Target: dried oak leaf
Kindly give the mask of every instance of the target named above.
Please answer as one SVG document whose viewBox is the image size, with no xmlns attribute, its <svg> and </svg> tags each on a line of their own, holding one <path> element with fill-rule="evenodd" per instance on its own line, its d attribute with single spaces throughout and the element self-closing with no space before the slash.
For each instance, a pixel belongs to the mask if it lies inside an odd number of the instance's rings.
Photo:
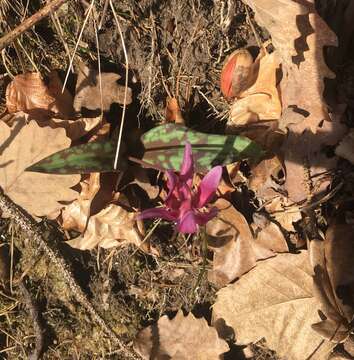
<svg viewBox="0 0 354 360">
<path fill-rule="evenodd" d="M 312 278 L 312 270 L 309 263 L 307 251 L 303 251 L 299 254 L 280 254 L 276 257 L 262 261 L 253 269 L 235 283 L 218 291 L 216 301 L 213 307 L 213 323 L 220 335 L 230 333 L 229 326 L 234 330 L 237 345 L 244 345 L 253 343 L 265 337 L 268 346 L 280 356 L 295 360 L 302 360 L 310 358 L 320 360 L 326 359 L 325 355 L 336 345 L 326 341 L 315 331 L 311 328 L 312 324 L 320 319 L 318 314 L 319 302 L 313 295 Z"/>
<path fill-rule="evenodd" d="M 276 71 L 279 66 L 279 60 L 276 52 L 269 54 L 265 52 L 262 48 L 260 54 L 256 60 L 254 65 L 257 69 L 257 77 L 254 84 L 239 95 L 240 99 L 237 99 L 232 105 L 230 109 L 230 118 L 231 122 L 237 125 L 243 125 L 261 120 L 279 120 L 281 113 L 281 104 L 278 91 L 276 85 Z"/>
<path fill-rule="evenodd" d="M 275 255 L 274 252 L 255 241 L 248 224 L 243 215 L 239 212 L 227 201 L 223 199 L 220 199 L 215 203 L 219 210 L 217 217 L 207 223 L 206 228 L 208 236 L 208 244 L 214 253 L 213 268 L 208 274 L 209 281 L 221 287 L 234 280 L 247 272 L 256 265 L 257 260 L 268 258 Z"/>
<path fill-rule="evenodd" d="M 229 350 L 227 343 L 218 337 L 216 330 L 208 325 L 205 319 L 196 319 L 191 312 L 185 317 L 180 309 L 171 321 L 166 315 L 161 317 L 156 324 L 142 330 L 134 341 L 134 349 L 145 359 L 151 359 L 160 360 L 164 359 L 185 360 L 212 360 L 219 359 L 221 354 Z"/>
<path fill-rule="evenodd" d="M 66 206 L 61 215 L 62 221 L 62 227 L 67 230 L 76 230 L 83 234 L 74 239 L 67 241 L 70 246 L 82 250 L 89 250 L 99 246 L 103 248 L 109 248 L 132 243 L 146 251 L 150 251 L 149 244 L 142 242 L 144 233 L 143 223 L 136 220 L 135 212 L 129 212 L 119 205 L 113 204 L 105 205 L 109 201 L 114 200 L 114 194 L 100 194 L 100 197 L 95 197 L 100 189 L 100 174 L 96 173 L 90 175 L 90 179 L 84 180 L 81 184 L 82 190 L 78 199 Z M 95 198 L 101 204 L 95 203 L 95 212 L 92 206 Z"/>
<path fill-rule="evenodd" d="M 9 112 L 13 113 L 21 111 L 27 113 L 37 120 L 44 120 L 54 116 L 62 118 L 71 118 L 74 113 L 72 95 L 65 89 L 62 94 L 62 83 L 56 71 L 52 71 L 48 76 L 48 82 L 44 81 L 40 73 L 29 73 L 17 75 L 7 87 L 6 92 L 6 105 Z"/>
<path fill-rule="evenodd" d="M 65 129 L 52 129 L 48 127 L 41 128 L 35 121 L 30 121 L 27 125 L 24 116 L 19 115 L 19 119 L 15 123 L 12 129 L 0 121 L 0 153 L 1 157 L 0 169 L 0 185 L 8 196 L 17 204 L 21 206 L 31 214 L 37 216 L 44 216 L 58 210 L 64 206 L 59 202 L 64 202 L 71 201 L 77 198 L 78 193 L 70 188 L 77 184 L 80 179 L 80 175 L 61 175 L 45 174 L 25 171 L 26 168 L 44 158 L 56 152 L 69 147 L 71 141 L 65 134 Z"/>
<path fill-rule="evenodd" d="M 245 0 L 246 4 L 250 6 L 255 12 L 257 22 L 268 30 L 271 36 L 273 44 L 281 60 L 283 76 L 281 94 L 283 109 L 296 105 L 300 109 L 308 112 L 309 116 L 301 120 L 306 122 L 303 127 L 309 127 L 315 133 L 320 122 L 328 118 L 327 110 L 323 100 L 324 78 L 331 78 L 335 76 L 325 63 L 323 52 L 324 46 L 337 46 L 337 38 L 324 21 L 316 12 L 312 1 L 304 2 L 277 0 Z"/>
<path fill-rule="evenodd" d="M 330 182 L 321 180 L 313 186 L 312 194 L 308 194 L 309 185 L 303 177 L 304 167 L 309 169 L 309 173 L 313 177 L 334 167 L 337 159 L 326 157 L 322 150 L 326 146 L 335 144 L 342 138 L 345 128 L 334 118 L 330 119 L 323 95 L 325 78 L 334 78 L 333 74 L 326 64 L 324 57 L 324 46 L 337 46 L 337 38 L 324 21 L 316 12 L 313 1 L 304 2 L 277 0 L 246 0 L 246 3 L 256 12 L 256 20 L 269 31 L 275 48 L 281 60 L 282 72 L 281 90 L 282 108 L 282 116 L 279 122 L 280 128 L 289 128 L 288 136 L 283 145 L 283 153 L 287 176 L 285 187 L 291 199 L 296 202 L 304 201 L 307 196 L 313 196 L 323 191 Z"/>
<path fill-rule="evenodd" d="M 90 69 L 81 63 L 78 70 L 78 77 L 76 87 L 76 94 L 74 100 L 74 107 L 77 112 L 81 111 L 81 108 L 85 108 L 89 110 L 93 110 L 102 109 L 104 111 L 109 111 L 111 105 L 114 103 L 124 104 L 125 87 L 116 83 L 121 77 L 115 73 L 101 73 L 102 90 L 100 86 L 100 77 L 98 71 Z M 129 87 L 127 90 L 127 95 L 126 104 L 130 104 L 132 100 L 132 92 Z"/>
<path fill-rule="evenodd" d="M 323 241 L 314 240 L 309 243 L 310 257 L 315 274 L 314 279 L 315 289 L 315 293 L 321 302 L 321 310 L 324 316 L 318 323 L 312 326 L 317 331 L 324 337 L 332 341 L 345 341 L 349 336 L 354 318 L 354 270 L 353 266 L 354 250 L 354 225 L 346 222 L 345 212 L 339 209 L 337 217 L 330 225 Z"/>
</svg>

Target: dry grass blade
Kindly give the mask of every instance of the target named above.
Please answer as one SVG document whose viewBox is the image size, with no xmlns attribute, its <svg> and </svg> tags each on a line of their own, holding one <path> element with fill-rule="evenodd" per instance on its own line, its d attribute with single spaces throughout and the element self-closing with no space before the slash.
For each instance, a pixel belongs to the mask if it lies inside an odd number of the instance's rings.
<svg viewBox="0 0 354 360">
<path fill-rule="evenodd" d="M 116 11 L 111 0 L 109 2 L 117 25 L 121 40 L 124 54 L 125 58 L 125 88 L 124 97 L 123 110 L 122 114 L 120 127 L 119 132 L 115 157 L 114 164 L 114 169 L 117 169 L 120 149 L 124 124 L 126 108 L 127 101 L 128 95 L 128 84 L 129 66 L 129 62 L 126 48 L 123 35 L 121 28 Z"/>
</svg>

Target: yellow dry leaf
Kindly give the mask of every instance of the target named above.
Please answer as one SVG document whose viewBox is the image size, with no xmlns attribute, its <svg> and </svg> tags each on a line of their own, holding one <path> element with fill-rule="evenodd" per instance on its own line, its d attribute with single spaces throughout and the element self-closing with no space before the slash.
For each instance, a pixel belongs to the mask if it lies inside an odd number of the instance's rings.
<svg viewBox="0 0 354 360">
<path fill-rule="evenodd" d="M 134 349 L 145 359 L 150 359 L 201 360 L 214 360 L 219 359 L 222 353 L 227 352 L 229 348 L 226 342 L 218 337 L 216 330 L 208 325 L 207 321 L 203 318 L 198 319 L 190 312 L 185 318 L 181 309 L 179 310 L 174 318 L 170 320 L 167 315 L 161 317 L 157 323 L 140 331 L 137 337 L 134 341 Z"/>
<path fill-rule="evenodd" d="M 253 85 L 240 94 L 238 99 L 232 105 L 230 111 L 230 120 L 237 125 L 243 125 L 261 120 L 279 120 L 281 113 L 281 104 L 276 84 L 276 72 L 279 65 L 279 61 L 278 54 L 275 52 L 268 54 L 262 49 L 258 58 L 257 58 L 254 66 L 257 68 L 257 77 Z"/>
<path fill-rule="evenodd" d="M 34 119 L 39 120 L 47 119 L 52 116 L 63 118 L 68 118 L 72 117 L 74 112 L 73 107 L 73 99 L 69 92 L 66 89 L 62 94 L 62 83 L 56 71 L 52 71 L 48 76 L 48 84 L 43 80 L 40 73 L 29 73 L 17 75 L 8 86 L 6 90 L 6 105 L 10 113 L 22 111 L 31 115 Z"/>
<path fill-rule="evenodd" d="M 35 121 L 31 121 L 26 125 L 25 116 L 18 115 L 18 118 L 11 129 L 4 123 L 0 121 L 0 185 L 8 196 L 17 204 L 21 206 L 31 214 L 37 216 L 44 216 L 58 210 L 64 206 L 59 202 L 66 202 L 71 201 L 77 198 L 78 193 L 70 188 L 77 184 L 80 179 L 80 175 L 63 175 L 45 174 L 25 171 L 26 168 L 44 158 L 70 146 L 71 141 L 66 135 L 64 129 L 52 129 L 48 127 L 41 128 Z"/>
</svg>

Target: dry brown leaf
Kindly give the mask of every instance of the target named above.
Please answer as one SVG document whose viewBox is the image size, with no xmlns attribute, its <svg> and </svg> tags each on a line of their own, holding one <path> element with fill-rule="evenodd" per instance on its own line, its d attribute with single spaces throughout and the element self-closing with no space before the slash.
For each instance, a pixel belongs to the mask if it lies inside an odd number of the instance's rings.
<svg viewBox="0 0 354 360">
<path fill-rule="evenodd" d="M 255 242 L 265 248 L 267 248 L 277 253 L 288 252 L 289 250 L 286 240 L 283 233 L 278 225 L 271 221 L 263 214 L 255 213 L 253 216 L 254 223 L 252 225 L 255 235 Z"/>
<path fill-rule="evenodd" d="M 276 156 L 271 158 L 263 160 L 254 167 L 251 171 L 251 176 L 249 180 L 249 188 L 259 197 L 265 200 L 268 200 L 275 197 L 278 193 L 277 190 L 280 189 L 285 180 L 285 172 L 282 164 L 278 157 Z"/>
<path fill-rule="evenodd" d="M 136 217 L 134 212 L 129 212 L 119 205 L 113 204 L 106 205 L 114 196 L 114 192 L 108 193 L 107 187 L 102 189 L 101 195 L 96 197 L 101 187 L 99 173 L 92 173 L 89 178 L 81 183 L 82 190 L 78 199 L 66 206 L 62 213 L 62 227 L 67 230 L 76 230 L 83 234 L 74 239 L 67 241 L 70 246 L 82 250 L 89 250 L 99 246 L 103 248 L 109 248 L 132 243 L 146 251 L 150 250 L 148 243 L 142 243 L 144 232 L 142 222 L 137 222 Z M 94 203 L 95 199 L 99 200 Z"/>
<path fill-rule="evenodd" d="M 301 360 L 308 359 L 312 355 L 311 359 L 323 360 L 328 352 L 336 345 L 325 340 L 311 328 L 311 324 L 320 319 L 317 311 L 320 305 L 313 295 L 312 282 L 312 271 L 308 259 L 307 250 L 298 254 L 280 254 L 276 257 L 262 261 L 257 266 L 235 283 L 218 291 L 216 302 L 213 306 L 213 324 L 219 330 L 219 334 L 226 334 L 227 330 L 224 326 L 231 327 L 234 331 L 237 344 L 242 345 L 256 342 L 264 337 L 269 347 L 275 351 L 281 357 L 293 360 Z"/>
<path fill-rule="evenodd" d="M 77 112 L 81 111 L 81 108 L 85 108 L 89 110 L 93 110 L 102 109 L 104 111 L 109 111 L 110 107 L 113 103 L 123 104 L 124 102 L 125 87 L 116 83 L 121 77 L 115 73 L 101 73 L 102 91 L 102 95 L 101 97 L 100 79 L 98 71 L 90 69 L 81 63 L 78 70 L 78 77 L 76 87 L 76 95 L 74 101 L 74 107 Z M 129 87 L 127 90 L 127 99 L 126 104 L 130 104 L 132 100 L 132 92 Z"/>
<path fill-rule="evenodd" d="M 77 140 L 91 131 L 98 127 L 102 124 L 102 116 L 98 116 L 93 118 L 82 118 L 75 120 L 64 120 L 60 119 L 52 118 L 40 125 L 50 126 L 52 128 L 64 128 L 68 137 L 72 140 Z"/>
<path fill-rule="evenodd" d="M 209 271 L 208 276 L 209 281 L 221 287 L 241 276 L 256 265 L 257 260 L 264 259 L 275 255 L 272 251 L 254 241 L 251 231 L 247 222 L 243 215 L 239 212 L 226 200 L 220 199 L 215 203 L 219 210 L 217 217 L 207 223 L 206 228 L 208 236 L 208 244 L 214 253 L 213 270 Z"/>
<path fill-rule="evenodd" d="M 326 191 L 331 181 L 331 176 L 328 176 L 327 172 L 335 168 L 338 158 L 334 156 L 329 158 L 324 149 L 327 147 L 336 145 L 346 132 L 346 127 L 342 124 L 337 116 L 333 116 L 332 121 L 324 121 L 316 134 L 302 128 L 303 122 L 291 126 L 291 130 L 283 144 L 282 151 L 284 155 L 284 161 L 286 169 L 286 177 L 285 188 L 289 194 L 289 198 L 295 202 L 300 202 L 318 195 Z"/>
<path fill-rule="evenodd" d="M 17 75 L 8 86 L 6 90 L 6 105 L 9 112 L 14 113 L 22 111 L 31 115 L 34 119 L 39 120 L 47 119 L 52 116 L 63 118 L 71 118 L 74 112 L 73 107 L 73 99 L 69 92 L 66 89 L 62 94 L 62 83 L 56 71 L 52 71 L 48 76 L 48 84 L 43 80 L 40 73 L 29 73 Z"/>
<path fill-rule="evenodd" d="M 347 160 L 352 164 L 354 164 L 354 131 L 352 128 L 349 133 L 345 136 L 335 150 L 336 155 L 341 157 Z"/>
<path fill-rule="evenodd" d="M 258 74 L 254 84 L 239 95 L 240 99 L 236 100 L 232 105 L 230 111 L 230 120 L 237 125 L 243 125 L 261 120 L 279 120 L 281 113 L 281 105 L 277 88 L 276 87 L 276 71 L 279 66 L 279 60 L 276 52 L 269 54 L 262 49 L 258 58 L 256 59 L 255 64 L 258 68 Z"/>
<path fill-rule="evenodd" d="M 314 281 L 316 294 L 321 301 L 321 310 L 325 317 L 319 322 L 313 326 L 322 336 L 333 341 L 344 341 L 349 336 L 351 329 L 351 323 L 354 318 L 354 270 L 353 266 L 354 250 L 354 225 L 346 223 L 345 212 L 339 209 L 337 218 L 329 227 L 326 233 L 324 241 L 316 240 L 311 241 L 309 245 L 312 263 L 315 273 Z"/>
<path fill-rule="evenodd" d="M 324 47 L 337 45 L 337 38 L 324 21 L 316 12 L 313 1 L 303 2 L 276 0 L 246 0 L 246 3 L 252 7 L 256 14 L 256 20 L 269 31 L 275 48 L 281 60 L 282 69 L 281 94 L 283 115 L 279 123 L 280 128 L 289 128 L 289 134 L 283 145 L 283 150 L 287 176 L 285 187 L 291 199 L 297 203 L 320 193 L 328 187 L 329 181 L 318 177 L 319 181 L 313 186 L 302 176 L 307 170 L 312 177 L 333 168 L 336 163 L 336 159 L 327 157 L 321 150 L 327 145 L 335 145 L 342 137 L 345 129 L 334 116 L 331 120 L 323 98 L 324 84 L 324 79 L 335 77 L 324 61 Z M 311 195 L 307 190 L 312 187 Z"/>
<path fill-rule="evenodd" d="M 30 121 L 27 125 L 24 116 L 18 118 L 12 129 L 0 121 L 0 150 L 1 160 L 0 185 L 8 196 L 17 204 L 21 206 L 31 214 L 37 216 L 44 216 L 58 210 L 64 206 L 60 202 L 72 201 L 79 196 L 77 192 L 70 188 L 74 186 L 80 181 L 80 175 L 61 175 L 45 174 L 25 171 L 26 168 L 44 158 L 56 152 L 69 147 L 71 141 L 65 134 L 65 129 L 52 129 L 48 127 L 41 128 L 35 121 Z"/>
<path fill-rule="evenodd" d="M 271 36 L 273 44 L 281 60 L 282 65 L 283 77 L 281 84 L 282 91 L 281 96 L 284 109 L 295 105 L 300 109 L 308 111 L 310 115 L 302 120 L 306 122 L 302 128 L 310 127 L 315 134 L 318 124 L 329 117 L 323 100 L 324 78 L 331 78 L 335 76 L 325 63 L 323 52 L 324 46 L 337 46 L 337 38 L 324 21 L 316 12 L 312 1 L 300 3 L 295 1 L 273 0 L 244 0 L 255 12 L 257 22 L 268 30 Z"/>
<path fill-rule="evenodd" d="M 289 232 L 296 232 L 293 224 L 297 222 L 302 219 L 301 213 L 300 209 L 296 206 L 291 204 L 285 197 L 281 196 L 277 196 L 277 197 L 273 199 L 269 204 L 265 204 L 265 208 L 272 218 L 273 218 L 280 224 L 282 228 Z"/>
<path fill-rule="evenodd" d="M 180 309 L 171 321 L 166 315 L 161 317 L 156 324 L 142 330 L 134 341 L 134 349 L 145 359 L 151 359 L 160 360 L 164 359 L 185 360 L 213 360 L 220 359 L 221 354 L 229 350 L 227 343 L 219 338 L 215 329 L 208 326 L 207 321 L 203 318 L 197 320 L 191 312 L 185 317 Z"/>
</svg>

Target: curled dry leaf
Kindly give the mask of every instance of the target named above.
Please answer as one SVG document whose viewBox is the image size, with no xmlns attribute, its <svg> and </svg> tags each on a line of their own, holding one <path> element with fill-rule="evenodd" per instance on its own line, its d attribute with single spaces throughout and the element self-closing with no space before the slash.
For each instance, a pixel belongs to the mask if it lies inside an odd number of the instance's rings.
<svg viewBox="0 0 354 360">
<path fill-rule="evenodd" d="M 277 253 L 288 252 L 289 250 L 286 240 L 283 233 L 280 228 L 277 224 L 271 221 L 263 214 L 255 213 L 253 216 L 254 223 L 252 225 L 252 229 L 254 230 L 255 238 L 256 243 Z"/>
<path fill-rule="evenodd" d="M 119 205 L 113 204 L 106 205 L 108 201 L 113 200 L 114 196 L 113 192 L 107 194 L 107 188 L 103 188 L 101 192 L 100 177 L 100 173 L 93 173 L 88 180 L 81 182 L 82 190 L 78 199 L 66 206 L 62 213 L 62 227 L 67 230 L 76 230 L 83 234 L 72 240 L 66 241 L 70 246 L 82 250 L 89 250 L 99 246 L 103 248 L 109 248 L 132 243 L 146 251 L 150 251 L 148 243 L 142 243 L 144 232 L 143 223 L 135 220 L 135 212 L 129 212 Z"/>
<path fill-rule="evenodd" d="M 279 223 L 282 228 L 289 232 L 295 232 L 294 223 L 295 223 L 302 219 L 301 212 L 299 208 L 295 205 L 291 204 L 289 200 L 282 196 L 277 196 L 270 202 L 264 205 L 265 209 L 267 210 L 271 217 L 275 219 L 277 223 Z"/>
<path fill-rule="evenodd" d="M 275 197 L 278 193 L 277 190 L 281 188 L 285 180 L 285 172 L 282 164 L 278 157 L 274 156 L 273 158 L 263 160 L 251 169 L 251 176 L 249 180 L 249 188 L 259 197 L 265 200 L 268 200 Z"/>
<path fill-rule="evenodd" d="M 99 72 L 93 69 L 89 69 L 82 62 L 79 67 L 76 88 L 76 95 L 74 101 L 74 107 L 77 112 L 81 111 L 81 108 L 85 108 L 89 110 L 93 110 L 102 109 L 104 111 L 108 111 L 113 103 L 124 104 L 125 87 L 116 83 L 121 77 L 115 73 L 101 73 L 101 82 L 100 79 Z M 130 104 L 132 100 L 132 92 L 129 87 L 127 90 L 127 95 L 126 104 Z M 100 82 L 103 85 L 101 90 Z"/>
<path fill-rule="evenodd" d="M 261 120 L 279 120 L 281 113 L 281 105 L 276 83 L 276 71 L 279 66 L 279 62 L 277 53 L 268 54 L 262 49 L 258 58 L 256 59 L 254 67 L 257 66 L 256 79 L 252 86 L 249 87 L 239 95 L 240 99 L 235 101 L 232 105 L 230 111 L 230 118 L 231 122 L 237 125 L 243 125 Z"/>
<path fill-rule="evenodd" d="M 333 341 L 344 341 L 350 334 L 352 325 L 351 324 L 354 318 L 354 271 L 353 267 L 354 249 L 354 225 L 346 222 L 345 211 L 338 210 L 338 215 L 334 222 L 330 225 L 326 233 L 324 241 L 314 240 L 310 242 L 309 246 L 312 263 L 315 273 L 314 279 L 316 294 L 321 299 L 321 310 L 326 317 L 312 327 L 326 338 Z"/>
<path fill-rule="evenodd" d="M 326 341 L 315 331 L 310 326 L 319 320 L 318 310 L 320 305 L 318 300 L 313 296 L 312 277 L 312 271 L 309 263 L 307 251 L 303 251 L 299 254 L 280 254 L 276 257 L 262 261 L 253 269 L 235 283 L 218 291 L 216 301 L 213 307 L 213 324 L 218 330 L 219 334 L 229 334 L 228 326 L 232 328 L 235 333 L 236 343 L 240 345 L 245 345 L 265 338 L 269 347 L 275 351 L 279 356 L 294 360 L 314 359 L 321 360 L 325 359 L 328 352 L 333 348 L 334 344 Z"/>
<path fill-rule="evenodd" d="M 0 185 L 11 199 L 30 213 L 35 216 L 43 216 L 57 211 L 64 206 L 60 202 L 72 201 L 77 197 L 78 193 L 70 188 L 77 184 L 80 179 L 80 175 L 57 175 L 28 172 L 25 169 L 45 157 L 70 146 L 71 141 L 66 135 L 64 129 L 52 129 L 48 127 L 41 128 L 35 121 L 30 121 L 27 125 L 23 116 L 14 123 L 12 129 L 0 121 L 0 152 L 1 158 Z"/>
<path fill-rule="evenodd" d="M 73 100 L 71 94 L 65 89 L 62 94 L 62 83 L 56 71 L 52 71 L 48 76 L 48 82 L 44 81 L 40 73 L 29 73 L 17 75 L 8 86 L 6 90 L 6 105 L 9 112 L 12 113 L 22 111 L 29 114 L 36 120 L 44 120 L 54 116 L 66 119 L 72 117 L 74 112 L 73 107 Z"/>
<path fill-rule="evenodd" d="M 160 318 L 156 324 L 142 330 L 134 341 L 134 349 L 145 359 L 149 359 L 208 360 L 214 360 L 219 359 L 222 353 L 227 352 L 229 348 L 226 342 L 218 337 L 216 330 L 208 325 L 205 319 L 196 319 L 191 312 L 185 317 L 180 309 L 171 321 L 166 315 Z"/>
<path fill-rule="evenodd" d="M 220 199 L 215 203 L 219 210 L 217 217 L 208 222 L 206 226 L 206 230 L 208 235 L 208 244 L 214 253 L 213 268 L 208 274 L 209 281 L 221 287 L 241 276 L 255 266 L 257 260 L 264 259 L 275 255 L 271 250 L 257 243 L 254 239 L 248 224 L 243 215 L 239 212 L 226 200 Z"/>
</svg>

